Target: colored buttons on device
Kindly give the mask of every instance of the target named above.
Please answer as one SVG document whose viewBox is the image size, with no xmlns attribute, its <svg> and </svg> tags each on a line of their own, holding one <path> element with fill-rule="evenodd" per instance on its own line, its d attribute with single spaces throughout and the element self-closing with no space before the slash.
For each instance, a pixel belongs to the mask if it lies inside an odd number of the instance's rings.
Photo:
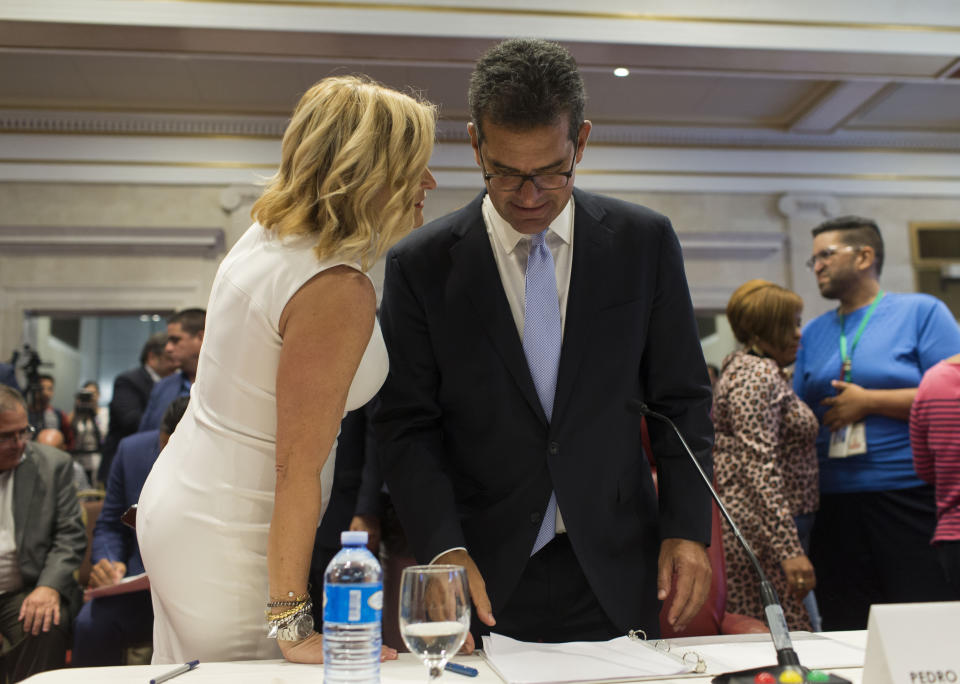
<svg viewBox="0 0 960 684">
<path fill-rule="evenodd" d="M 787 669 L 780 674 L 779 681 L 782 684 L 801 684 L 805 681 L 802 673 L 791 669 Z"/>
<path fill-rule="evenodd" d="M 767 672 L 760 672 L 755 675 L 754 680 L 754 684 L 776 684 L 777 680 L 771 673 Z"/>
<path fill-rule="evenodd" d="M 807 681 L 812 683 L 821 682 L 829 682 L 831 678 L 829 674 L 820 670 L 810 670 L 807 674 Z"/>
</svg>

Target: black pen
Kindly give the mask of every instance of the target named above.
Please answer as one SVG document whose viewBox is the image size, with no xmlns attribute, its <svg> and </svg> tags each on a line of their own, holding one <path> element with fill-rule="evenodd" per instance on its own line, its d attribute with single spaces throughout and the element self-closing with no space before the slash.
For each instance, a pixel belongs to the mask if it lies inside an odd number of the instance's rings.
<svg viewBox="0 0 960 684">
<path fill-rule="evenodd" d="M 150 680 L 150 684 L 160 684 L 180 675 L 196 668 L 199 664 L 199 660 L 193 660 L 178 667 L 155 678 Z"/>
</svg>

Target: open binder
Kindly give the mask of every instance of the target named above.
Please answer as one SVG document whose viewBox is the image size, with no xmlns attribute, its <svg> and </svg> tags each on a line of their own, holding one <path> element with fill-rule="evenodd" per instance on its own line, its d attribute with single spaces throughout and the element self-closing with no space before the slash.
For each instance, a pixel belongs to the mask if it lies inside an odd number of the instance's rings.
<svg viewBox="0 0 960 684">
<path fill-rule="evenodd" d="M 776 659 L 768 634 L 734 635 L 647 641 L 642 631 L 636 630 L 623 637 L 604 642 L 576 642 L 556 644 L 525 643 L 494 634 L 483 638 L 483 655 L 490 666 L 506 684 L 573 684 L 587 682 L 655 679 L 659 677 L 681 677 L 703 673 L 714 675 L 743 669 L 772 665 Z M 864 648 L 823 635 L 800 631 L 791 633 L 794 647 L 804 664 L 811 668 L 826 669 L 864 666 Z"/>
<path fill-rule="evenodd" d="M 609 682 L 638 681 L 705 672 L 705 662 L 694 651 L 671 649 L 667 641 L 647 642 L 642 631 L 632 631 L 626 636 L 603 642 L 535 643 L 522 642 L 497 634 L 483 637 L 483 657 L 501 679 L 509 684 L 568 684 L 599 681 Z"/>
</svg>

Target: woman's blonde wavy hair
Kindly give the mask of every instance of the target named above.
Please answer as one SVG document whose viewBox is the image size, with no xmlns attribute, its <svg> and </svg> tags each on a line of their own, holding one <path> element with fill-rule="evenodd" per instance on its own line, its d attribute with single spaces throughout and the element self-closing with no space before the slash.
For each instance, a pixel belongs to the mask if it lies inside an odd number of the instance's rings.
<svg viewBox="0 0 960 684">
<path fill-rule="evenodd" d="M 316 237 L 315 251 L 319 259 L 339 258 L 359 262 L 366 271 L 388 248 L 413 229 L 416 197 L 433 148 L 437 108 L 433 105 L 384 86 L 365 77 L 343 76 L 322 79 L 302 96 L 283 137 L 281 166 L 251 210 L 252 217 L 278 236 L 310 235 Z"/>
<path fill-rule="evenodd" d="M 727 304 L 726 315 L 736 338 L 741 344 L 748 345 L 754 343 L 757 339 L 777 347 L 786 347 L 792 339 L 797 324 L 796 320 L 803 307 L 802 298 L 795 292 L 769 281 L 761 279 L 753 279 L 744 283 L 735 290 Z"/>
</svg>

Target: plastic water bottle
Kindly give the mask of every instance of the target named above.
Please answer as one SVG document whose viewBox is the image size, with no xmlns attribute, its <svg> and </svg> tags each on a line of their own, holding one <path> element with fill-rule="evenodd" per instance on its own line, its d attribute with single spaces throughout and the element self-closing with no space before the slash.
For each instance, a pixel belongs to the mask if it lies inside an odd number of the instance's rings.
<svg viewBox="0 0 960 684">
<path fill-rule="evenodd" d="M 366 532 L 341 532 L 342 548 L 328 565 L 324 577 L 324 599 L 323 616 L 324 684 L 347 683 L 377 684 L 379 680 L 382 637 L 381 622 L 383 598 L 381 565 L 366 547 L 368 536 Z"/>
</svg>

